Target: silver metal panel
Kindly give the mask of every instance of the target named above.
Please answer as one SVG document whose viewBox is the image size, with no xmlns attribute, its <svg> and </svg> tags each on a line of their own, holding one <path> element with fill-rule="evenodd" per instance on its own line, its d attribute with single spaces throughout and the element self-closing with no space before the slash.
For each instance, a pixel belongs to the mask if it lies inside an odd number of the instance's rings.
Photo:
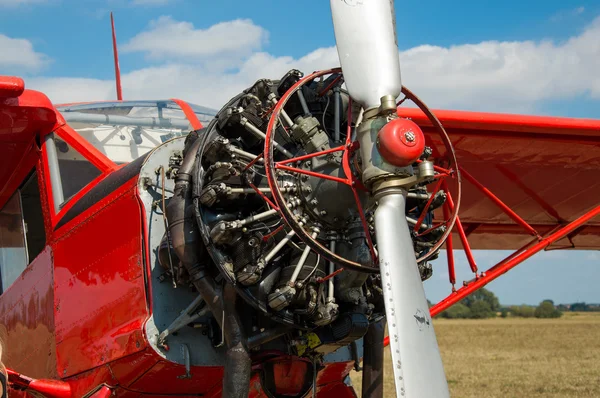
<svg viewBox="0 0 600 398">
<path fill-rule="evenodd" d="M 185 365 L 186 355 L 182 355 L 182 345 L 186 345 L 189 350 L 190 362 L 192 366 L 222 366 L 224 363 L 225 347 L 215 349 L 207 336 L 203 335 L 201 330 L 185 327 L 179 330 L 176 335 L 170 335 L 168 339 L 169 351 L 160 348 L 157 343 L 158 335 L 171 324 L 190 303 L 197 298 L 197 294 L 186 286 L 173 287 L 170 278 L 160 283 L 159 278 L 163 272 L 157 257 L 157 249 L 165 231 L 161 206 L 152 207 L 155 201 L 161 201 L 162 194 L 160 173 L 155 173 L 162 166 L 168 166 L 170 157 L 183 150 L 185 137 L 178 137 L 166 142 L 152 151 L 148 156 L 141 169 L 138 182 L 138 186 L 148 227 L 149 234 L 151 274 L 148 279 L 152 286 L 152 315 L 145 326 L 152 348 L 160 355 L 168 360 Z M 165 179 L 165 198 L 171 197 L 175 182 L 171 179 Z M 146 189 L 147 181 L 151 181 L 153 186 Z"/>
</svg>

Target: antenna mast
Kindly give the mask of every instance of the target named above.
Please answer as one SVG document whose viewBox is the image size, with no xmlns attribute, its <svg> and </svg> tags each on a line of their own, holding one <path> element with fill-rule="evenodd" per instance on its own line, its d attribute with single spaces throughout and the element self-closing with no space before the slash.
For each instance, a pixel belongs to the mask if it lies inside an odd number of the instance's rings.
<svg viewBox="0 0 600 398">
<path fill-rule="evenodd" d="M 117 98 L 120 101 L 124 100 L 123 99 L 122 93 L 121 78 L 119 64 L 118 53 L 115 29 L 113 13 L 111 12 L 110 16 L 111 20 L 112 33 L 113 49 L 114 57 L 115 75 Z"/>
</svg>

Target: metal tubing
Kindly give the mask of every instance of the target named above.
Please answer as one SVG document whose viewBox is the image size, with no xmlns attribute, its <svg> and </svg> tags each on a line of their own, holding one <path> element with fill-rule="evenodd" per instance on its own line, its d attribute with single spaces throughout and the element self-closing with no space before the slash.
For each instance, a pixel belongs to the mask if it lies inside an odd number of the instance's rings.
<svg viewBox="0 0 600 398">
<path fill-rule="evenodd" d="M 340 132 L 341 128 L 341 110 L 340 108 L 341 104 L 341 100 L 340 87 L 336 87 L 334 90 L 334 118 L 335 122 L 334 129 L 334 142 L 339 142 L 341 134 Z"/>
<path fill-rule="evenodd" d="M 287 113 L 284 109 L 281 109 L 281 115 L 286 122 L 290 128 L 294 126 L 294 123 Z"/>
<path fill-rule="evenodd" d="M 429 208 L 435 197 L 441 186 L 444 181 L 444 180 L 440 179 L 436 184 L 430 196 L 417 221 L 414 226 L 414 231 L 417 232 L 422 224 L 423 224 L 423 221 L 427 214 Z"/>
<path fill-rule="evenodd" d="M 230 145 L 228 149 L 233 153 L 250 160 L 254 160 L 256 157 L 256 155 L 245 151 L 238 148 L 233 145 Z M 256 161 L 263 163 L 265 161 L 261 159 L 260 159 Z"/>
<path fill-rule="evenodd" d="M 307 117 L 311 116 L 310 110 L 309 109 L 305 98 L 301 89 L 297 91 L 298 98 L 299 100 L 304 113 L 304 116 Z"/>
<path fill-rule="evenodd" d="M 454 286 L 456 283 L 455 266 L 453 252 L 453 241 L 452 234 L 449 234 L 446 240 L 447 263 L 448 265 L 449 282 L 450 282 L 454 291 Z M 448 204 L 444 202 L 443 209 L 444 219 L 448 219 L 450 216 L 450 212 Z"/>
<path fill-rule="evenodd" d="M 290 279 L 290 284 L 295 283 L 309 254 L 312 249 L 309 245 L 306 245 L 306 246 L 298 262 Z M 312 235 L 312 238 L 315 239 L 318 235 L 320 230 L 316 229 L 315 229 Z"/>
<path fill-rule="evenodd" d="M 486 271 L 484 276 L 470 284 L 457 290 L 456 294 L 452 295 L 438 303 L 431 308 L 431 315 L 434 316 L 448 308 L 498 277 L 547 247 L 553 243 L 563 238 L 596 216 L 600 215 L 600 205 L 547 237 L 542 239 L 536 244 L 529 248 L 527 248 L 500 266 L 495 266 Z"/>
<path fill-rule="evenodd" d="M 265 140 L 266 136 L 261 130 L 256 127 L 244 117 L 241 118 L 241 123 L 246 129 L 248 131 L 253 134 L 258 138 Z M 291 158 L 293 155 L 282 146 L 275 141 L 273 141 L 273 145 L 276 149 L 289 158 Z"/>
<path fill-rule="evenodd" d="M 477 265 L 473 256 L 473 254 L 461 221 L 460 220 L 459 216 L 457 216 L 455 223 L 463 248 L 472 272 L 477 273 L 478 269 Z M 451 194 L 448 189 L 446 182 L 444 180 L 444 188 L 446 192 L 447 196 L 447 204 L 450 212 L 454 212 L 454 203 Z"/>
<path fill-rule="evenodd" d="M 407 223 L 415 227 L 414 229 L 416 230 L 423 229 L 427 230 L 428 229 L 432 226 L 427 224 L 421 223 L 421 224 L 417 226 L 417 220 L 414 219 L 414 218 L 407 216 L 406 217 Z"/>
<path fill-rule="evenodd" d="M 264 261 L 266 265 L 279 251 L 280 251 L 295 234 L 295 232 L 294 231 L 290 231 L 284 238 L 282 238 L 280 242 L 265 256 Z"/>
<path fill-rule="evenodd" d="M 471 175 L 463 168 L 459 167 L 462 176 L 463 176 L 468 180 L 478 189 L 483 193 L 491 200 L 504 212 L 514 221 L 525 228 L 531 235 L 540 237 L 539 236 L 538 232 L 534 229 L 524 220 L 497 197 L 488 189 L 484 186 Z"/>
<path fill-rule="evenodd" d="M 46 135 L 44 142 L 46 149 L 49 170 L 52 189 L 52 193 L 54 204 L 54 209 L 55 213 L 58 213 L 60 209 L 60 205 L 64 202 L 64 197 L 61 178 L 60 171 L 54 138 L 54 133 Z"/>
<path fill-rule="evenodd" d="M 328 282 L 328 302 L 332 302 L 335 300 L 334 295 L 334 279 L 330 278 Z M 335 263 L 331 260 L 329 263 L 329 274 L 333 274 L 335 270 Z M 336 243 L 335 239 L 330 242 L 330 246 L 329 248 L 332 253 L 335 253 Z"/>
<path fill-rule="evenodd" d="M 332 176 L 319 173 L 307 170 L 300 169 L 279 164 L 275 164 L 275 168 L 287 171 L 294 172 L 307 175 L 314 177 L 330 180 L 349 185 L 348 180 L 337 177 Z"/>
<path fill-rule="evenodd" d="M 272 216 L 278 214 L 278 211 L 276 209 L 272 209 L 267 211 L 250 216 L 240 221 L 239 225 L 240 227 L 248 224 L 254 222 L 259 221 Z"/>
<path fill-rule="evenodd" d="M 106 125 L 111 125 L 130 126 L 150 128 L 171 128 L 184 130 L 189 129 L 190 123 L 185 119 L 176 119 L 149 117 L 135 117 L 115 115 L 97 114 L 65 111 L 61 113 L 67 122 L 71 123 L 75 122 L 84 123 Z"/>
<path fill-rule="evenodd" d="M 223 397 L 234 398 L 245 398 L 249 396 L 251 369 L 251 360 L 249 355 L 246 336 L 245 338 L 236 306 L 237 293 L 233 285 L 227 283 L 224 288 L 223 304 L 225 317 L 222 329 L 226 341 L 228 349 L 226 353 L 223 380 Z"/>
<path fill-rule="evenodd" d="M 383 340 L 385 333 L 385 318 L 377 322 L 371 324 L 364 338 L 363 375 L 362 376 L 362 392 L 361 396 L 367 398 L 383 398 L 383 387 L 384 369 L 383 365 L 384 359 L 384 351 Z"/>
<path fill-rule="evenodd" d="M 243 328 L 235 308 L 236 294 L 235 288 L 229 283 L 225 284 L 224 295 L 211 275 L 206 272 L 206 264 L 200 261 L 199 252 L 203 247 L 193 215 L 191 180 L 191 173 L 195 162 L 196 156 L 202 142 L 198 138 L 192 145 L 185 156 L 175 180 L 174 195 L 169 202 L 166 215 L 168 219 L 173 248 L 176 254 L 190 275 L 190 279 L 210 309 L 214 317 L 221 327 L 227 346 L 223 380 L 223 396 L 237 398 L 247 397 L 249 392 L 251 364 Z"/>
<path fill-rule="evenodd" d="M 413 398 L 430 397 L 450 397 L 443 366 L 420 275 L 406 218 L 406 191 L 396 188 L 377 192 L 374 199 L 380 201 L 375 213 L 375 227 L 378 240 L 378 249 L 381 278 L 385 301 L 389 335 L 391 339 L 391 351 L 397 397 L 404 396 Z"/>
<path fill-rule="evenodd" d="M 344 146 L 340 146 L 326 150 L 312 153 L 277 162 L 276 164 L 281 165 L 287 164 L 304 160 L 309 159 L 327 154 L 335 152 L 342 151 L 346 149 L 346 146 L 342 145 Z"/>
<path fill-rule="evenodd" d="M 113 54 L 114 58 L 115 78 L 116 88 L 117 100 L 122 101 L 123 99 L 122 93 L 121 78 L 119 63 L 117 44 L 115 28 L 113 13 L 111 11 L 110 15 L 112 34 Z"/>
</svg>

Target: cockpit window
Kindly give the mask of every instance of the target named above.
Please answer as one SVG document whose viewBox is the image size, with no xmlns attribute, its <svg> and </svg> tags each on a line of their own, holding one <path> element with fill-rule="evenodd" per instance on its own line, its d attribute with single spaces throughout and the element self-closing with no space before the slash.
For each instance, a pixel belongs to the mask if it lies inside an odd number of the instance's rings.
<svg viewBox="0 0 600 398">
<path fill-rule="evenodd" d="M 174 137 L 186 135 L 193 129 L 184 113 L 174 101 L 132 101 L 85 104 L 58 107 L 58 109 L 65 118 L 68 124 L 92 145 L 114 162 L 118 164 L 128 163 L 143 155 L 162 143 Z M 203 125 L 207 123 L 215 116 L 216 112 L 210 109 L 194 105 L 190 105 Z"/>
</svg>

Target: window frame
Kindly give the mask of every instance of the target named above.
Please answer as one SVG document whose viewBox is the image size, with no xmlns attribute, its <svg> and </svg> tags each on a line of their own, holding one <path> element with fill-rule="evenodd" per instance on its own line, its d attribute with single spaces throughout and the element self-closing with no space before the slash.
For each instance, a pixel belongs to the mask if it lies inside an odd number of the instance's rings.
<svg viewBox="0 0 600 398">
<path fill-rule="evenodd" d="M 24 244 L 23 248 L 25 253 L 25 266 L 20 270 L 18 275 L 5 289 L 3 285 L 4 276 L 0 268 L 0 295 L 4 294 L 19 278 L 43 251 L 40 251 L 34 258 L 30 258 L 29 248 L 28 225 L 26 224 L 25 209 L 23 205 L 23 188 L 34 178 L 37 183 L 37 195 L 39 195 L 39 205 L 42 216 L 41 220 L 44 231 L 44 247 L 48 246 L 50 240 L 48 235 L 47 222 L 48 221 L 44 214 L 45 207 L 44 192 L 41 188 L 43 179 L 35 162 L 25 174 L 21 176 L 15 181 L 18 185 L 13 189 L 12 193 L 7 200 L 3 202 L 0 208 L 1 213 L 17 193 L 18 195 L 22 239 Z"/>
<path fill-rule="evenodd" d="M 73 205 L 107 175 L 120 167 L 88 142 L 71 127 L 65 123 L 43 137 L 42 148 L 42 164 L 45 177 L 44 182 L 45 186 L 50 216 L 51 228 L 54 229 L 60 220 Z M 53 145 L 56 149 L 54 138 L 55 135 L 64 141 L 93 165 L 100 170 L 100 175 L 91 181 L 75 194 L 69 198 L 62 197 L 62 192 L 58 194 L 52 180 L 56 179 L 60 180 L 60 171 L 58 167 L 54 167 L 50 162 L 58 159 L 52 159 L 52 148 L 49 157 L 49 150 L 48 145 Z M 62 202 L 57 205 L 56 200 L 62 198 Z M 62 184 L 60 188 L 62 190 Z"/>
</svg>

